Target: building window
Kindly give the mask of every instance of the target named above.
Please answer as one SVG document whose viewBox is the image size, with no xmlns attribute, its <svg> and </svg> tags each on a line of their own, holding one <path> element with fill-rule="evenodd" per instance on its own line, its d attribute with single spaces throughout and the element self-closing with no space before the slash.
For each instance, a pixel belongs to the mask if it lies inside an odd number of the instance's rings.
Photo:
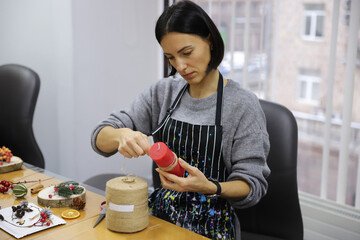
<svg viewBox="0 0 360 240">
<path fill-rule="evenodd" d="M 297 95 L 299 102 L 307 103 L 308 104 L 317 105 L 319 102 L 319 94 L 320 76 L 319 72 L 315 70 L 305 69 L 300 69 L 298 77 L 298 93 Z"/>
<path fill-rule="evenodd" d="M 305 4 L 304 8 L 303 31 L 302 33 L 303 39 L 308 40 L 314 41 L 321 40 L 323 39 L 324 31 L 324 17 L 325 15 L 324 4 Z"/>
<path fill-rule="evenodd" d="M 349 142 L 348 146 L 341 146 L 341 134 L 343 123 L 344 93 L 346 65 L 349 58 L 346 52 L 349 41 L 358 41 L 360 46 L 360 38 L 349 39 L 350 35 L 341 33 L 349 31 L 349 26 L 338 22 L 339 31 L 336 51 L 340 59 L 335 59 L 335 71 L 334 82 L 332 86 L 333 96 L 333 103 L 331 108 L 327 109 L 326 102 L 328 94 L 325 81 L 330 73 L 329 68 L 322 66 L 329 61 L 329 44 L 316 44 L 330 41 L 330 34 L 326 34 L 331 28 L 331 21 L 335 11 L 333 1 L 316 1 L 312 0 L 290 1 L 269 1 L 251 0 L 252 3 L 259 2 L 249 16 L 250 28 L 249 34 L 245 34 L 246 13 L 245 9 L 246 5 L 244 0 L 193 0 L 201 5 L 211 16 L 224 38 L 226 54 L 223 61 L 219 68 L 225 78 L 230 78 L 237 81 L 241 84 L 246 81 L 246 88 L 256 93 L 258 97 L 277 102 L 285 106 L 292 111 L 297 120 L 299 140 L 297 169 L 298 173 L 298 184 L 300 195 L 311 194 L 329 200 L 336 201 L 341 205 L 346 204 L 360 210 L 360 182 L 356 179 L 360 175 L 359 166 L 360 126 L 359 95 L 360 77 L 359 67 L 353 68 L 354 80 L 354 94 L 352 103 L 353 107 L 351 122 L 351 133 L 347 138 Z M 348 171 L 344 174 L 339 171 L 340 151 L 348 155 Z M 337 193 L 337 179 L 347 178 L 346 193 Z M 340 9 L 339 14 L 348 13 L 347 19 L 349 20 L 350 4 L 358 1 L 343 0 L 344 9 Z M 325 127 L 325 113 L 330 110 L 335 115 L 331 120 L 330 130 Z M 360 66 L 360 47 L 358 48 L 357 66 Z M 327 145 L 323 139 L 329 133 L 330 141 Z M 247 51 L 244 43 L 247 36 L 249 44 Z M 243 74 L 243 69 L 247 63 L 247 74 Z M 291 29 L 297 29 L 297 36 L 292 33 Z M 305 40 L 293 42 L 296 37 Z M 245 52 L 248 52 L 248 59 L 245 63 Z M 300 19 L 297 21 L 289 21 L 289 19 Z M 324 173 L 326 178 L 319 177 Z M 342 200 L 344 194 L 346 202 Z M 293 60 L 295 55 L 297 60 Z"/>
</svg>

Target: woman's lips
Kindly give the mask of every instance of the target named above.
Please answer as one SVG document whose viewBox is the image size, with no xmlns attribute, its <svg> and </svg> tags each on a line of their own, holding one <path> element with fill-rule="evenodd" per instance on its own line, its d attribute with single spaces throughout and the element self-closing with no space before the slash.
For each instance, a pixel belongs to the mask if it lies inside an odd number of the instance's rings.
<svg viewBox="0 0 360 240">
<path fill-rule="evenodd" d="M 192 79 L 194 76 L 195 75 L 194 72 L 189 73 L 182 76 L 186 79 Z"/>
</svg>

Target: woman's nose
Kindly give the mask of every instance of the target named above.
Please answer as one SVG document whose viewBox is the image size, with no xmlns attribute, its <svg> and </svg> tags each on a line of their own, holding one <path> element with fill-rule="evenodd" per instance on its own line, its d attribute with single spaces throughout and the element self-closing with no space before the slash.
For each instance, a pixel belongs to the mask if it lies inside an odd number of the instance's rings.
<svg viewBox="0 0 360 240">
<path fill-rule="evenodd" d="M 176 66 L 175 67 L 178 72 L 180 72 L 184 71 L 187 67 L 187 66 L 186 62 L 182 60 L 178 60 L 176 63 Z"/>
</svg>

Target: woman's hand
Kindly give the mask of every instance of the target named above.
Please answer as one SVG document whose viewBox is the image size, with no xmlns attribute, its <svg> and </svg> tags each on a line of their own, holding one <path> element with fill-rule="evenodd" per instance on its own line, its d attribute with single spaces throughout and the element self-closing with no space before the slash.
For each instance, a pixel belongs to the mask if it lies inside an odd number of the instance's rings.
<svg viewBox="0 0 360 240">
<path fill-rule="evenodd" d="M 118 149 L 119 153 L 120 153 L 126 157 L 129 158 L 135 157 L 136 158 L 143 155 L 148 154 L 150 147 L 150 143 L 147 136 L 144 134 L 138 131 L 134 131 L 128 128 L 120 128 L 122 129 L 118 129 L 119 133 L 119 142 Z"/>
<path fill-rule="evenodd" d="M 163 171 L 159 168 L 155 169 L 159 174 L 162 185 L 165 188 L 173 190 L 180 192 L 199 192 L 205 194 L 211 194 L 215 193 L 217 189 L 214 183 L 210 182 L 202 172 L 197 168 L 190 165 L 183 160 L 179 158 L 179 164 L 190 174 L 185 178 L 176 176 L 176 175 Z"/>
<path fill-rule="evenodd" d="M 116 129 L 110 126 L 105 126 L 99 133 L 96 140 L 96 146 L 101 150 L 108 153 L 113 152 L 117 149 L 121 154 L 128 158 L 137 157 L 144 155 L 148 153 L 150 148 L 150 143 L 146 135 L 138 131 L 134 131 L 128 128 L 122 128 Z"/>
<path fill-rule="evenodd" d="M 181 192 L 199 192 L 205 194 L 212 194 L 216 193 L 217 189 L 216 185 L 207 179 L 205 175 L 198 169 L 190 165 L 186 162 L 179 158 L 179 162 L 181 166 L 187 170 L 189 174 L 186 178 L 176 176 L 176 175 L 163 171 L 158 168 L 156 170 L 159 174 L 162 185 L 162 187 L 173 190 Z M 222 198 L 243 199 L 250 193 L 250 186 L 246 181 L 242 180 L 233 180 L 235 181 L 224 182 L 220 182 L 222 190 L 221 195 Z"/>
</svg>

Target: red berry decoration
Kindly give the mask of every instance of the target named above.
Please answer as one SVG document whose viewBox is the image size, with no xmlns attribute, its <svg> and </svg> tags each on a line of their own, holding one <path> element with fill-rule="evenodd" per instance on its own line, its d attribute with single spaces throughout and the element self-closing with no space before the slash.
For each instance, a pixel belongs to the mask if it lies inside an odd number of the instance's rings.
<svg viewBox="0 0 360 240">
<path fill-rule="evenodd" d="M 38 221 L 33 225 L 36 226 L 42 226 L 46 225 L 47 226 L 51 226 L 49 225 L 53 222 L 50 219 L 51 214 L 52 216 L 52 212 L 49 208 L 45 208 L 41 210 L 40 217 Z"/>
<path fill-rule="evenodd" d="M 50 195 L 47 197 L 52 198 L 52 194 L 48 194 Z"/>
<path fill-rule="evenodd" d="M 11 150 L 7 148 L 4 145 L 1 149 L 0 147 L 0 161 L 1 163 L 5 162 L 9 163 L 13 155 L 12 156 Z"/>
<path fill-rule="evenodd" d="M 8 191 L 8 187 L 0 187 L 0 192 L 3 193 L 7 192 Z"/>
<path fill-rule="evenodd" d="M 0 187 L 0 192 L 4 193 L 8 191 L 11 186 L 11 183 L 5 180 L 2 180 L 0 183 L 1 184 Z"/>
</svg>

